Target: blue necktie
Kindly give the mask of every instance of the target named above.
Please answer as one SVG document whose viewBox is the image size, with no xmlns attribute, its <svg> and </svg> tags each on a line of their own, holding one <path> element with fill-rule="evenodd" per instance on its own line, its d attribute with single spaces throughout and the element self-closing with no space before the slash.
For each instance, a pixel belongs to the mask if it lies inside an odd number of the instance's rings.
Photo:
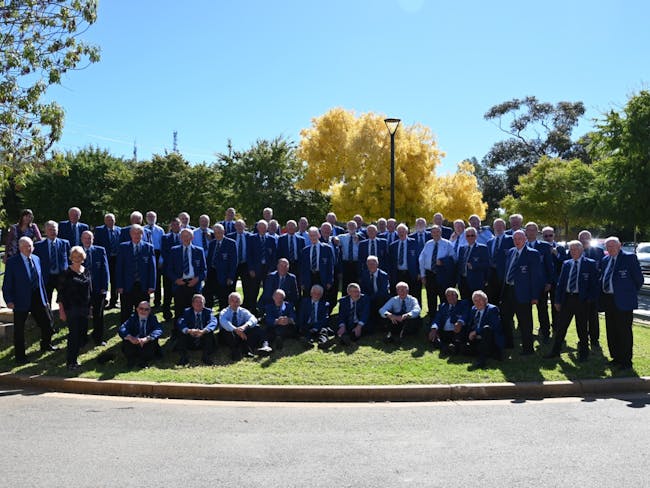
<svg viewBox="0 0 650 488">
<path fill-rule="evenodd" d="M 369 255 L 376 256 L 377 256 L 375 248 L 375 241 L 373 238 L 370 243 L 370 251 Z"/>
<path fill-rule="evenodd" d="M 34 290 L 38 289 L 38 275 L 33 261 L 31 257 L 31 255 L 28 259 L 28 261 L 30 269 L 30 279 L 31 289 Z"/>
<path fill-rule="evenodd" d="M 436 261 L 437 261 L 438 245 L 438 241 L 433 241 L 435 242 L 432 253 L 431 264 L 431 271 L 435 271 Z"/>
<path fill-rule="evenodd" d="M 577 287 L 578 281 L 578 262 L 574 260 L 572 267 L 571 273 L 569 281 L 569 292 L 572 293 L 577 293 L 578 291 Z"/>
<path fill-rule="evenodd" d="M 314 272 L 318 270 L 318 259 L 316 246 L 312 246 L 311 255 L 311 268 L 312 272 Z"/>
<path fill-rule="evenodd" d="M 146 320 L 142 319 L 140 321 L 140 336 L 141 338 L 146 337 Z"/>
<path fill-rule="evenodd" d="M 314 302 L 312 302 L 312 308 L 311 317 L 310 321 L 312 325 L 316 324 L 316 316 L 317 318 L 316 309 L 316 303 Z"/>
<path fill-rule="evenodd" d="M 406 305 L 405 300 L 406 299 L 401 299 L 401 302 L 400 315 L 403 315 L 407 313 Z"/>
<path fill-rule="evenodd" d="M 353 239 L 351 235 L 349 239 L 348 256 L 348 261 L 353 261 Z"/>
<path fill-rule="evenodd" d="M 615 257 L 611 258 L 609 267 L 608 267 L 604 277 L 603 284 L 604 291 L 608 293 L 613 293 L 613 286 L 611 286 L 611 280 L 613 273 L 616 261 Z"/>
<path fill-rule="evenodd" d="M 185 247 L 183 251 L 183 274 L 187 276 L 190 272 L 189 247 Z"/>
<path fill-rule="evenodd" d="M 200 313 L 196 313 L 195 316 L 195 328 L 198 329 L 202 329 L 201 316 L 201 314 Z"/>
<path fill-rule="evenodd" d="M 55 241 L 51 241 L 50 246 L 50 252 L 49 256 L 50 260 L 50 270 L 52 274 L 56 274 L 58 270 L 57 256 L 56 249 Z"/>
<path fill-rule="evenodd" d="M 293 235 L 289 235 L 288 238 L 288 248 L 289 256 L 290 260 L 295 260 L 294 253 L 294 247 L 293 243 L 294 237 Z"/>
<path fill-rule="evenodd" d="M 237 311 L 233 311 L 232 316 L 231 323 L 236 329 L 238 326 L 238 322 Z"/>
<path fill-rule="evenodd" d="M 242 240 L 243 242 L 243 237 L 240 233 L 237 237 L 238 241 L 238 263 L 242 263 L 243 261 L 243 245 Z"/>
<path fill-rule="evenodd" d="M 515 274 L 515 269 L 519 258 L 519 254 L 516 250 L 513 255 L 513 256 L 510 268 L 506 279 L 506 283 L 509 284 L 514 284 Z"/>
<path fill-rule="evenodd" d="M 399 244 L 398 262 L 398 266 L 402 266 L 403 264 L 404 259 L 405 255 L 405 241 L 401 240 L 400 240 L 398 246 Z"/>
</svg>

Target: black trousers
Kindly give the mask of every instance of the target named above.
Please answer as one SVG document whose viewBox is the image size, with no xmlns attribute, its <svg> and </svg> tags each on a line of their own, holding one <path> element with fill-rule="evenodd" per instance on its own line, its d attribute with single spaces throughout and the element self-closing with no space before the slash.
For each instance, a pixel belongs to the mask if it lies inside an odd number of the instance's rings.
<svg viewBox="0 0 650 488">
<path fill-rule="evenodd" d="M 303 290 L 303 296 L 306 297 L 310 297 L 310 290 L 311 286 L 316 285 L 320 285 L 324 287 L 325 288 L 321 280 L 320 273 L 317 271 L 311 273 L 310 287 L 305 287 Z"/>
<path fill-rule="evenodd" d="M 421 290 L 422 288 L 420 279 L 413 279 L 410 274 L 408 270 L 398 270 L 395 281 L 390 283 L 391 289 L 391 295 L 393 296 L 397 294 L 396 290 L 396 286 L 398 282 L 406 282 L 409 286 L 409 294 L 419 299 L 418 300 L 420 304 L 422 298 L 416 294 L 419 289 L 421 295 Z"/>
<path fill-rule="evenodd" d="M 422 321 L 420 317 L 415 318 L 411 318 L 404 321 L 393 323 L 388 319 L 388 328 L 392 336 L 397 336 L 410 335 L 417 334 L 422 327 Z"/>
<path fill-rule="evenodd" d="M 120 317 L 121 323 L 124 323 L 134 311 L 134 310 L 141 301 L 145 301 L 149 302 L 150 297 L 146 290 L 143 290 L 140 282 L 135 282 L 131 290 L 129 291 L 124 291 L 120 296 Z"/>
<path fill-rule="evenodd" d="M 180 317 L 182 316 L 185 309 L 191 306 L 192 296 L 197 293 L 198 286 L 191 287 L 185 284 L 181 285 L 176 285 L 174 291 L 174 323 L 172 329 L 172 335 L 176 335 L 174 333 L 177 329 L 176 325 Z"/>
<path fill-rule="evenodd" d="M 522 347 L 524 353 L 531 353 L 534 351 L 533 346 L 533 330 L 532 307 L 531 302 L 522 303 L 518 302 L 516 298 L 514 286 L 506 285 L 505 284 L 500 308 L 506 349 L 510 349 L 514 348 L 514 317 L 517 317 L 518 326 L 521 333 Z"/>
<path fill-rule="evenodd" d="M 463 332 L 456 333 L 453 329 L 448 331 L 439 329 L 438 331 L 438 335 L 440 346 L 441 351 L 445 352 L 449 350 L 449 346 L 453 343 L 456 347 L 456 352 L 460 353 L 464 352 L 466 341 L 466 334 Z"/>
<path fill-rule="evenodd" d="M 435 316 L 439 304 L 446 303 L 445 288 L 438 283 L 436 274 L 426 269 L 425 273 L 426 283 L 425 287 L 428 304 L 428 314 L 431 319 Z"/>
<path fill-rule="evenodd" d="M 600 333 L 600 326 L 598 308 L 598 304 L 594 302 L 589 305 L 588 318 L 587 326 L 588 330 L 588 334 L 590 339 L 591 345 L 593 346 L 599 343 Z"/>
<path fill-rule="evenodd" d="M 610 356 L 619 364 L 630 368 L 632 364 L 633 336 L 632 328 L 633 316 L 633 311 L 620 310 L 615 303 L 614 296 L 610 294 L 602 294 L 601 298 L 605 313 L 607 339 Z"/>
<path fill-rule="evenodd" d="M 156 270 L 156 284 L 154 294 L 154 306 L 161 306 L 162 282 L 162 268 L 158 265 L 161 251 L 159 250 L 155 250 Z"/>
<path fill-rule="evenodd" d="M 341 280 L 341 272 L 338 273 L 335 271 L 333 283 L 329 289 L 325 286 L 325 291 L 324 296 L 329 305 L 329 314 L 331 314 L 333 309 L 336 305 L 338 296 L 340 280 Z"/>
<path fill-rule="evenodd" d="M 142 362 L 146 363 L 154 358 L 158 352 L 159 348 L 158 341 L 156 340 L 147 343 L 142 347 L 133 344 L 128 341 L 124 340 L 122 342 L 122 350 L 127 360 L 127 364 L 133 364 L 137 362 Z"/>
<path fill-rule="evenodd" d="M 80 348 L 85 339 L 88 328 L 88 309 L 73 309 L 66 311 L 68 330 L 66 356 L 66 365 L 73 365 L 77 364 L 77 360 Z"/>
<path fill-rule="evenodd" d="M 342 266 L 342 287 L 341 289 L 344 296 L 347 292 L 347 286 L 351 283 L 355 283 L 359 284 L 359 270 L 358 261 L 343 261 Z"/>
<path fill-rule="evenodd" d="M 256 280 L 250 276 L 247 263 L 240 263 L 237 269 L 237 276 L 241 279 L 243 295 L 242 306 L 250 311 L 254 311 L 256 307 L 257 297 L 259 293 L 259 283 L 256 287 Z"/>
<path fill-rule="evenodd" d="M 491 267 L 488 273 L 488 280 L 486 292 L 488 296 L 489 303 L 497 304 L 501 302 L 501 295 L 504 285 L 503 281 L 499 279 L 496 268 Z"/>
<path fill-rule="evenodd" d="M 40 342 L 41 348 L 47 348 L 51 343 L 51 338 L 53 333 L 52 320 L 52 314 L 49 307 L 41 304 L 41 299 L 39 291 L 37 290 L 32 293 L 31 302 L 31 308 L 27 311 L 18 311 L 14 310 L 14 333 L 13 337 L 16 360 L 22 360 L 26 359 L 25 346 L 25 322 L 30 312 L 41 330 L 41 340 Z"/>
<path fill-rule="evenodd" d="M 49 279 L 45 286 L 46 290 L 46 294 L 47 300 L 51 307 L 52 302 L 52 298 L 53 292 L 56 288 L 58 294 L 58 285 L 61 277 L 61 273 L 54 275 L 49 275 Z"/>
<path fill-rule="evenodd" d="M 536 306 L 539 324 L 539 334 L 541 335 L 548 336 L 550 332 L 550 323 L 548 309 L 548 292 L 543 290 L 541 293 Z"/>
<path fill-rule="evenodd" d="M 553 352 L 559 353 L 566 336 L 571 320 L 575 317 L 576 328 L 579 339 L 578 348 L 583 354 L 588 352 L 588 337 L 587 322 L 590 304 L 589 302 L 580 300 L 579 294 L 567 294 L 564 303 L 561 304 L 561 308 L 558 314 L 558 321 L 554 333 Z"/>
<path fill-rule="evenodd" d="M 106 294 L 98 294 L 91 294 L 91 305 L 93 312 L 93 316 L 92 320 L 93 324 L 92 338 L 96 345 L 100 343 L 104 340 L 104 313 Z M 82 342 L 84 342 L 88 331 L 88 321 L 86 321 L 86 329 L 82 331 Z"/>
<path fill-rule="evenodd" d="M 468 340 L 465 354 L 478 356 L 478 361 L 484 363 L 488 358 L 492 357 L 500 359 L 498 350 L 494 344 L 493 332 L 489 326 L 484 326 L 481 332 L 480 339 L 476 337 L 472 340 Z"/>
<path fill-rule="evenodd" d="M 274 341 L 277 337 L 281 337 L 283 339 L 294 338 L 298 336 L 297 328 L 295 324 L 289 324 L 284 326 L 280 325 L 266 326 L 264 329 L 264 340 L 266 340 L 270 343 Z"/>
<path fill-rule="evenodd" d="M 109 270 L 110 290 L 110 304 L 114 306 L 117 303 L 118 295 L 116 284 L 116 270 L 117 256 L 107 256 Z"/>
<path fill-rule="evenodd" d="M 163 302 L 162 307 L 163 311 L 171 313 L 171 307 L 173 296 L 173 284 L 172 280 L 163 274 L 162 280 L 164 289 L 163 296 Z"/>
<path fill-rule="evenodd" d="M 247 339 L 243 340 L 234 332 L 230 332 L 223 330 L 219 333 L 223 338 L 226 344 L 231 350 L 234 353 L 241 353 L 252 352 L 261 345 L 261 343 L 264 339 L 265 335 L 264 331 L 259 327 L 249 327 L 245 332 Z"/>
<path fill-rule="evenodd" d="M 186 356 L 189 350 L 201 350 L 204 357 L 208 357 L 214 353 L 216 347 L 216 343 L 214 333 L 210 332 L 198 338 L 194 338 L 188 334 L 179 334 L 180 336 L 178 343 L 178 349 L 181 355 L 182 356 Z"/>
<path fill-rule="evenodd" d="M 228 295 L 235 290 L 234 285 L 220 284 L 216 275 L 216 271 L 212 267 L 208 272 L 205 285 L 202 292 L 206 302 L 205 306 L 212 309 L 215 303 L 215 298 L 219 311 L 228 306 Z"/>
</svg>

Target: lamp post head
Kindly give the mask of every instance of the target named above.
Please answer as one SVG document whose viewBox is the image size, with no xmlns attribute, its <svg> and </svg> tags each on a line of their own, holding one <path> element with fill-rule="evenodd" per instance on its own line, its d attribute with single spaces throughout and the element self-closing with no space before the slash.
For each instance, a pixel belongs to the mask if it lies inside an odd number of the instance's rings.
<svg viewBox="0 0 650 488">
<path fill-rule="evenodd" d="M 385 118 L 384 121 L 391 136 L 394 135 L 400 123 L 401 119 L 393 118 Z"/>
</svg>

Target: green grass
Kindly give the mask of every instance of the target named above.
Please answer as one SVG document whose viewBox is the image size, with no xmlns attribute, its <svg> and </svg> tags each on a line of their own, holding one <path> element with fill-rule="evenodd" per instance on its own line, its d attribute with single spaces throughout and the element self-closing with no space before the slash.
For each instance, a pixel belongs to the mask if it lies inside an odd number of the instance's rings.
<svg viewBox="0 0 650 488">
<path fill-rule="evenodd" d="M 537 354 L 532 357 L 520 358 L 517 352 L 503 362 L 489 361 L 487 370 L 473 371 L 467 369 L 473 359 L 465 357 L 439 358 L 439 351 L 430 351 L 424 339 L 424 333 L 406 338 L 401 348 L 383 344 L 381 334 L 362 339 L 359 344 L 346 348 L 336 345 L 326 353 L 317 349 L 307 351 L 296 341 L 286 341 L 284 349 L 266 358 L 245 359 L 237 363 L 230 363 L 228 348 L 220 345 L 215 358 L 215 366 L 208 367 L 200 364 L 200 351 L 192 354 L 190 367 L 177 367 L 178 354 L 166 350 L 164 358 L 153 363 L 148 369 L 128 371 L 119 347 L 120 341 L 116 334 L 119 312 L 112 309 L 106 313 L 107 337 L 111 337 L 106 348 L 97 348 L 83 351 L 79 359 L 82 365 L 78 372 L 70 373 L 65 368 L 65 329 L 55 335 L 54 343 L 62 347 L 59 351 L 40 354 L 39 349 L 39 330 L 33 326 L 26 331 L 29 356 L 33 362 L 16 368 L 13 359 L 13 346 L 9 343 L 0 344 L 0 371 L 32 375 L 44 375 L 85 378 L 217 384 L 306 385 L 370 385 L 441 384 L 479 382 L 507 382 L 600 378 L 650 375 L 650 327 L 634 326 L 634 370 L 621 373 L 606 366 L 607 357 L 593 354 L 586 363 L 577 363 L 575 347 L 577 340 L 573 324 L 567 336 L 568 347 L 559 361 L 542 360 L 541 356 L 551 345 L 538 346 Z M 115 359 L 105 364 L 99 364 L 96 359 L 100 353 L 107 350 L 115 354 Z M 606 351 L 604 320 L 601 320 L 601 343 Z M 167 344 L 170 323 L 165 325 L 165 337 L 160 343 Z"/>
</svg>

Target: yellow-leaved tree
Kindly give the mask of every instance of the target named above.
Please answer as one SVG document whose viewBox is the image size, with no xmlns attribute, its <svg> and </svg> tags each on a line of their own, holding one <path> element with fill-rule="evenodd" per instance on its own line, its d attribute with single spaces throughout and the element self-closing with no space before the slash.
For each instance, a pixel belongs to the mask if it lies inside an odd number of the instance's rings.
<svg viewBox="0 0 650 488">
<path fill-rule="evenodd" d="M 481 219 L 485 218 L 487 207 L 487 203 L 483 202 L 483 195 L 479 188 L 474 166 L 468 161 L 459 162 L 456 173 L 442 176 L 437 179 L 438 191 L 434 196 L 434 205 L 436 209 L 444 215 L 447 220 L 452 221 L 456 219 L 462 219 L 466 221 L 470 215 L 474 214 L 478 215 Z"/>
<path fill-rule="evenodd" d="M 323 115 L 312 120 L 312 127 L 302 130 L 298 156 L 307 163 L 306 176 L 300 184 L 302 187 L 331 193 L 332 208 L 340 217 L 347 218 L 358 212 L 368 221 L 388 216 L 390 207 L 390 137 L 384 122 L 384 116 L 374 113 L 366 113 L 357 117 L 354 112 L 335 107 Z M 436 186 L 435 169 L 440 163 L 441 153 L 429 128 L 418 125 L 408 126 L 400 125 L 395 136 L 395 196 L 396 218 L 401 221 L 411 222 L 418 216 L 431 216 L 433 211 L 433 192 Z"/>
</svg>

